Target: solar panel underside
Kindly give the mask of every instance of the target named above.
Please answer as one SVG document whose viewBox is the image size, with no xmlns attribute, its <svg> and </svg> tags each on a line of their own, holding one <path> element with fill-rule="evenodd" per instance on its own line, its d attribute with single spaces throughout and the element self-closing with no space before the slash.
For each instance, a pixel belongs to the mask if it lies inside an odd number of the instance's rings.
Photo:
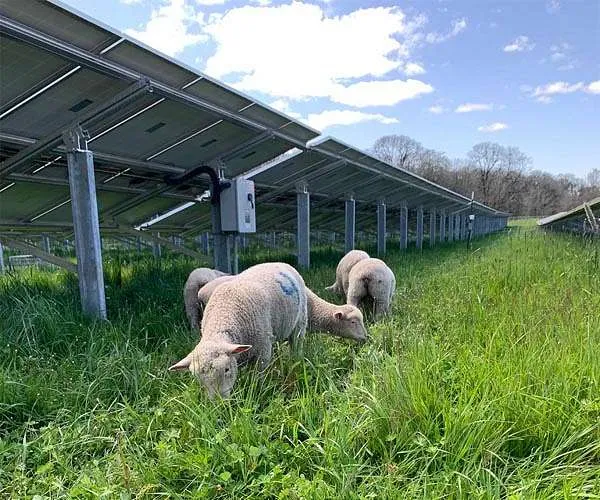
<svg viewBox="0 0 600 500">
<path fill-rule="evenodd" d="M 357 149 L 330 138 L 307 147 L 320 133 L 230 88 L 56 2 L 37 0 L 6 0 L 1 3 L 0 73 L 0 154 L 0 228 L 64 228 L 72 225 L 68 174 L 64 148 L 55 141 L 51 147 L 27 156 L 26 161 L 10 164 L 42 140 L 60 137 L 63 132 L 81 121 L 90 134 L 89 147 L 94 153 L 100 227 L 136 226 L 194 199 L 208 188 L 207 178 L 199 177 L 174 185 L 172 178 L 203 164 L 223 168 L 227 177 L 245 175 L 257 182 L 257 230 L 295 227 L 295 191 L 298 183 L 307 184 L 312 194 L 312 228 L 343 228 L 343 199 L 352 192 L 358 202 L 357 225 L 374 218 L 372 205 L 384 197 L 390 209 L 405 203 L 459 210 L 469 200 L 386 164 Z M 210 228 L 209 203 L 198 203 L 156 224 L 152 229 L 177 230 L 189 234 Z M 132 84 L 142 88 L 109 112 L 97 116 L 96 111 L 132 90 Z M 298 156 L 263 166 L 296 146 L 306 151 Z M 495 214 L 495 210 L 476 205 L 482 212 Z"/>
</svg>

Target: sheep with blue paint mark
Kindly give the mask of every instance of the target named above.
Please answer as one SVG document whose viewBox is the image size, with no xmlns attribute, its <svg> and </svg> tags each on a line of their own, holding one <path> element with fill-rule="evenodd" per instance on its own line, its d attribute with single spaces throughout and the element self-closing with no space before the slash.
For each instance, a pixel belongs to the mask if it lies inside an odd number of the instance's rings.
<svg viewBox="0 0 600 500">
<path fill-rule="evenodd" d="M 362 342 L 366 340 L 367 334 L 362 313 L 358 308 L 348 304 L 340 305 L 333 304 L 324 300 L 306 286 L 308 314 L 308 331 L 318 332 Z M 227 275 L 217 278 L 203 286 L 198 293 L 198 302 L 202 312 L 214 292 L 221 284 L 237 279 L 236 276 Z"/>
<path fill-rule="evenodd" d="M 249 268 L 230 281 L 217 286 L 206 306 L 202 322 L 202 338 L 195 348 L 183 359 L 168 370 L 190 370 L 206 388 L 210 399 L 218 394 L 222 397 L 229 397 L 237 378 L 238 364 L 250 360 L 257 360 L 260 371 L 264 370 L 270 362 L 275 341 L 287 340 L 294 355 L 299 356 L 302 352 L 302 345 L 307 326 L 307 298 L 304 280 L 294 268 L 284 263 L 264 263 Z"/>
</svg>

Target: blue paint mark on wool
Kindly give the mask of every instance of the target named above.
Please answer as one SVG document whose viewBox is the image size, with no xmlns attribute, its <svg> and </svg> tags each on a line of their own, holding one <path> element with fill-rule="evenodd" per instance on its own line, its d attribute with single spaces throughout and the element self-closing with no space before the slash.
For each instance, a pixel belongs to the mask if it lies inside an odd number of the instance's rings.
<svg viewBox="0 0 600 500">
<path fill-rule="evenodd" d="M 287 283 L 277 280 L 284 294 L 288 296 L 292 296 L 296 298 L 296 302 L 300 303 L 299 302 L 299 292 L 296 284 L 294 280 L 288 275 L 280 271 L 279 275 L 282 276 Z"/>
</svg>

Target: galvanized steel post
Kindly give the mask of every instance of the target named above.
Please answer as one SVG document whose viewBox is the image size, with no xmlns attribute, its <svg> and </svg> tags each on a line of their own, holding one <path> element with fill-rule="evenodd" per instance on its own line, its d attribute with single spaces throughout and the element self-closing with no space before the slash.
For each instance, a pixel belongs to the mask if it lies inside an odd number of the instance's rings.
<svg viewBox="0 0 600 500">
<path fill-rule="evenodd" d="M 355 248 L 355 200 L 351 195 L 345 202 L 345 252 L 347 253 Z"/>
<path fill-rule="evenodd" d="M 379 200 L 377 206 L 377 252 L 378 256 L 384 256 L 386 253 L 386 206 L 384 200 Z"/>
<path fill-rule="evenodd" d="M 423 207 L 419 206 L 417 209 L 416 235 L 416 248 L 422 249 L 423 239 Z"/>
<path fill-rule="evenodd" d="M 82 310 L 85 315 L 103 319 L 107 317 L 98 211 L 97 204 L 93 157 L 92 152 L 88 150 L 86 140 L 88 136 L 79 126 L 63 133 L 63 139 L 67 152 L 68 173 L 70 190 L 79 286 Z"/>
<path fill-rule="evenodd" d="M 439 240 L 441 243 L 445 242 L 446 234 L 446 210 L 442 209 L 440 213 L 439 226 Z"/>
<path fill-rule="evenodd" d="M 297 188 L 297 251 L 298 267 L 306 269 L 310 267 L 310 195 L 306 185 L 299 185 Z"/>
<path fill-rule="evenodd" d="M 435 246 L 436 238 L 436 211 L 435 207 L 430 209 L 429 232 L 429 246 L 431 247 Z"/>
<path fill-rule="evenodd" d="M 406 204 L 402 204 L 400 211 L 400 225 L 399 229 L 400 233 L 400 249 L 404 250 L 407 249 L 408 243 L 408 208 Z"/>
</svg>

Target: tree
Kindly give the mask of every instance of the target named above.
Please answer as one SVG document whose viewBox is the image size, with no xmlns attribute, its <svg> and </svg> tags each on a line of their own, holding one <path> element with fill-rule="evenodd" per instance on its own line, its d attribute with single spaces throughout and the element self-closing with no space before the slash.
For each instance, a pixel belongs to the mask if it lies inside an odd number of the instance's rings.
<svg viewBox="0 0 600 500">
<path fill-rule="evenodd" d="M 372 154 L 383 161 L 391 165 L 408 170 L 414 171 L 418 167 L 420 154 L 423 149 L 421 144 L 408 136 L 400 135 L 389 135 L 378 138 L 371 149 Z"/>
</svg>

